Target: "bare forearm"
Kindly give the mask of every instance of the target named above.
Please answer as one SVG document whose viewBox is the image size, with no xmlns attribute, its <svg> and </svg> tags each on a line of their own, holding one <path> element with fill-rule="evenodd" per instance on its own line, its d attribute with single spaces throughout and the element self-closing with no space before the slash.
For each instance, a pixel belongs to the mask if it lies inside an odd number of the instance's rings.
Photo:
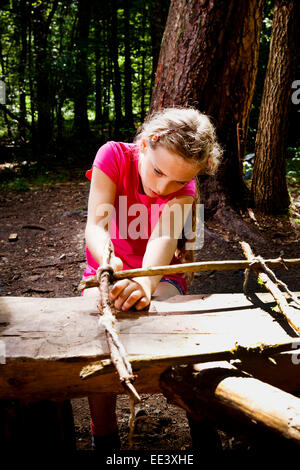
<svg viewBox="0 0 300 470">
<path fill-rule="evenodd" d="M 85 232 L 85 237 L 88 248 L 91 253 L 93 257 L 98 263 L 100 265 L 102 265 L 103 257 L 103 249 L 106 243 L 110 237 L 109 233 L 102 227 L 95 224 L 87 224 Z"/>
<path fill-rule="evenodd" d="M 166 238 L 157 238 L 159 239 L 149 240 L 143 259 L 143 268 L 149 267 L 165 265 L 169 265 L 174 255 L 177 245 L 177 240 Z M 152 276 L 135 278 L 137 282 L 142 282 L 144 288 L 147 288 L 149 293 L 152 295 L 161 279 L 162 275 L 157 276 Z"/>
</svg>

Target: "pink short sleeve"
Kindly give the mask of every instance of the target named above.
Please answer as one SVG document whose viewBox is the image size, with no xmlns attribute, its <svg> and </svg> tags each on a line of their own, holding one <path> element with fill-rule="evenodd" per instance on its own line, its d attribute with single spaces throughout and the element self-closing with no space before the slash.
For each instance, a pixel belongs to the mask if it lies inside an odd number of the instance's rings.
<svg viewBox="0 0 300 470">
<path fill-rule="evenodd" d="M 120 168 L 118 160 L 119 155 L 117 149 L 114 144 L 114 142 L 108 142 L 99 148 L 93 163 L 94 166 L 86 172 L 86 177 L 91 180 L 93 168 L 95 166 L 102 171 L 117 185 L 119 180 L 120 174 Z"/>
</svg>

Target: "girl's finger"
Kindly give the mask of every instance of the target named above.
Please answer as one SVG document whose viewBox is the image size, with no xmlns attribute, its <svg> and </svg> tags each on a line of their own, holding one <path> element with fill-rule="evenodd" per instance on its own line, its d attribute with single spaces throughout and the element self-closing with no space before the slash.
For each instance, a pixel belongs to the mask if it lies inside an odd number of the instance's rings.
<svg viewBox="0 0 300 470">
<path fill-rule="evenodd" d="M 140 291 L 134 290 L 128 297 L 124 303 L 122 305 L 122 310 L 127 310 L 129 309 L 135 304 L 139 301 L 143 294 Z"/>
<path fill-rule="evenodd" d="M 115 300 L 128 285 L 129 283 L 130 282 L 126 279 L 118 281 L 117 281 L 112 288 L 109 294 L 109 297 L 111 300 Z"/>
<path fill-rule="evenodd" d="M 114 304 L 117 309 L 121 309 L 121 308 L 126 301 L 127 301 L 130 296 L 134 294 L 135 290 L 136 290 L 134 285 L 130 284 L 124 288 L 115 300 Z M 136 297 L 136 301 L 142 296 L 140 295 Z M 130 305 L 126 307 L 129 308 L 130 308 L 131 305 Z"/>
<path fill-rule="evenodd" d="M 137 310 L 141 310 L 145 308 L 145 307 L 149 305 L 149 303 L 150 303 L 148 298 L 144 296 L 145 297 L 143 297 L 136 303 L 135 307 Z"/>
</svg>

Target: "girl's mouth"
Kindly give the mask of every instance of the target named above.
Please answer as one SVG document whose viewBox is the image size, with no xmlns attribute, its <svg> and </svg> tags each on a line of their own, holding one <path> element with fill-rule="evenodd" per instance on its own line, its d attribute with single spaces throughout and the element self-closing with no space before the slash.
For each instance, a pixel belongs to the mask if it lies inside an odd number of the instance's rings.
<svg viewBox="0 0 300 470">
<path fill-rule="evenodd" d="M 149 188 L 150 196 L 153 197 L 158 197 L 160 196 Z"/>
</svg>

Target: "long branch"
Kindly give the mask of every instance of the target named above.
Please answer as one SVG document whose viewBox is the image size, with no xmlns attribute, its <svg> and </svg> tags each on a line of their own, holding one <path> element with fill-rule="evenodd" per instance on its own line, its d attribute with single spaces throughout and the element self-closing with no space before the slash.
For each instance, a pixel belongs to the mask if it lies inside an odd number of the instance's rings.
<svg viewBox="0 0 300 470">
<path fill-rule="evenodd" d="M 115 280 L 145 276 L 153 276 L 163 274 L 169 274 L 190 272 L 220 270 L 243 270 L 255 265 L 252 261 L 242 260 L 229 260 L 225 261 L 217 261 L 201 262 L 177 264 L 175 265 L 159 266 L 144 268 L 139 268 L 128 270 L 115 272 L 113 276 Z M 265 264 L 269 267 L 276 268 L 300 266 L 300 258 L 288 259 L 277 258 L 275 259 L 271 259 L 265 260 Z M 96 276 L 94 276 L 79 283 L 78 290 L 82 290 L 86 288 L 97 287 L 98 283 Z"/>
<path fill-rule="evenodd" d="M 111 302 L 109 298 L 110 272 L 106 269 L 101 272 L 99 277 L 98 286 L 100 290 L 101 297 L 101 312 L 102 314 L 99 322 L 104 328 L 107 342 L 111 356 L 111 360 L 117 371 L 121 382 L 129 396 L 136 402 L 141 401 L 140 397 L 132 384 L 134 377 L 130 363 L 123 345 L 119 340 L 117 333 L 114 328 L 115 318 L 113 314 Z M 108 266 L 113 252 L 113 246 L 110 240 L 104 248 L 103 261 Z"/>
</svg>

